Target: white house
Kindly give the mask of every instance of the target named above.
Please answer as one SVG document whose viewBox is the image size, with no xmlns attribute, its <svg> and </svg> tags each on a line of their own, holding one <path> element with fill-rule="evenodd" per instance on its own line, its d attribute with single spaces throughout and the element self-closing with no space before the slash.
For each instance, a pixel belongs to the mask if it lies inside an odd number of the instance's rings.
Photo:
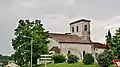
<svg viewBox="0 0 120 67">
<path fill-rule="evenodd" d="M 49 33 L 50 36 L 49 41 L 50 39 L 50 43 L 48 44 L 50 52 L 53 53 L 51 52 L 55 53 L 53 54 L 58 53 L 66 55 L 69 50 L 72 54 L 73 54 L 79 57 L 80 60 L 84 59 L 83 58 L 83 52 L 88 53 L 94 54 L 92 55 L 95 56 L 95 54 L 98 54 L 102 52 L 106 49 L 108 49 L 106 45 L 98 42 L 95 42 L 91 41 L 90 34 L 90 22 L 92 21 L 84 19 L 80 19 L 80 20 L 70 23 L 70 33 L 60 34 L 62 33 Z"/>
</svg>

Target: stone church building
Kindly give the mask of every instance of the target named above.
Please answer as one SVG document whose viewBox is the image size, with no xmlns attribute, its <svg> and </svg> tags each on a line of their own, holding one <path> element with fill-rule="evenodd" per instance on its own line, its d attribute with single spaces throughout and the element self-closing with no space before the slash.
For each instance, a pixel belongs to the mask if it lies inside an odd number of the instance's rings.
<svg viewBox="0 0 120 67">
<path fill-rule="evenodd" d="M 59 53 L 62 54 L 67 55 L 68 51 L 70 51 L 70 52 L 78 57 L 79 57 L 80 61 L 81 60 L 83 59 L 83 55 L 84 51 L 86 53 L 91 53 L 95 58 L 95 55 L 100 53 L 104 51 L 106 48 L 107 50 L 107 46 L 104 44 L 97 42 L 95 42 L 91 41 L 90 32 L 90 22 L 92 21 L 84 19 L 79 19 L 81 20 L 78 20 L 69 24 L 70 26 L 70 33 L 63 33 L 65 34 L 57 33 L 49 33 L 50 37 L 49 36 L 50 43 L 48 44 L 50 53 L 57 54 L 55 53 Z"/>
</svg>

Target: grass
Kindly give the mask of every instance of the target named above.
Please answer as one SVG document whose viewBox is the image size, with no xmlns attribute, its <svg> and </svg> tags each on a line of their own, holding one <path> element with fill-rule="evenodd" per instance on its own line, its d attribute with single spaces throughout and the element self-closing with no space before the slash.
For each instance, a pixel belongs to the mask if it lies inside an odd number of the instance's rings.
<svg viewBox="0 0 120 67">
<path fill-rule="evenodd" d="M 116 65 L 111 65 L 108 67 L 116 67 Z"/>
<path fill-rule="evenodd" d="M 85 65 L 81 62 L 77 63 L 70 64 L 66 63 L 52 64 L 54 63 L 48 64 L 47 63 L 47 67 L 98 67 L 98 65 L 96 64 L 89 65 Z M 44 67 L 44 65 L 40 66 L 36 66 L 39 67 Z"/>
</svg>

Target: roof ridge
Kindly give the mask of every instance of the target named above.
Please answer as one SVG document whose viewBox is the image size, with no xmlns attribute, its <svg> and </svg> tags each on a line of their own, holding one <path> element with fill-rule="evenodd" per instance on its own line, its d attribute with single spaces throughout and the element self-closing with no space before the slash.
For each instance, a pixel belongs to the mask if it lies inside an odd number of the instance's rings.
<svg viewBox="0 0 120 67">
<path fill-rule="evenodd" d="M 85 19 L 81 19 L 70 23 L 70 25 L 76 23 L 83 21 L 88 22 L 92 22 L 89 20 Z"/>
</svg>

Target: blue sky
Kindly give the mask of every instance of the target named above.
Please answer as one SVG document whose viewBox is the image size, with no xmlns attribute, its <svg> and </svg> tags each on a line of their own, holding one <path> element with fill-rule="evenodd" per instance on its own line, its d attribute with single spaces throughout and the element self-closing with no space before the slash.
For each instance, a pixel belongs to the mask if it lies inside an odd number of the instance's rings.
<svg viewBox="0 0 120 67">
<path fill-rule="evenodd" d="M 91 20 L 91 35 L 92 41 L 97 41 L 103 43 L 105 43 L 105 36 L 108 29 L 111 29 L 112 33 L 114 33 L 116 28 L 120 27 L 120 4 L 120 0 L 0 0 L 0 37 L 0 53 L 7 55 L 12 53 L 11 40 L 13 37 L 14 29 L 16 28 L 18 20 L 21 19 L 29 19 L 33 20 L 38 19 L 38 18 L 42 20 L 42 24 L 43 23 L 45 28 L 51 32 L 58 32 L 62 33 L 69 32 L 69 23 L 75 20 L 80 20 L 78 19 L 85 18 Z"/>
</svg>

